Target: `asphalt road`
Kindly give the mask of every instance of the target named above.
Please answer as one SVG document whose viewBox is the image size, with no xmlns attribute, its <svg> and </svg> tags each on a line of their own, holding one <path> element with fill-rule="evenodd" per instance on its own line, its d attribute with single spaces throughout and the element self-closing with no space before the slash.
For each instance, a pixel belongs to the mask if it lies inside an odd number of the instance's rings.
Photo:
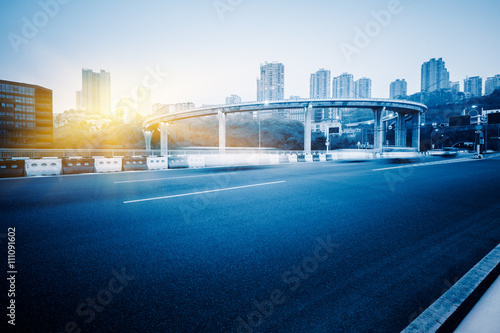
<svg viewBox="0 0 500 333">
<path fill-rule="evenodd" d="M 414 166 L 370 162 L 360 163 L 314 163 L 257 167 L 159 171 L 0 180 L 0 254 L 5 264 L 7 253 L 7 228 L 16 227 L 16 327 L 7 326 L 8 284 L 2 278 L 2 327 L 18 332 L 399 332 L 500 242 L 500 159 L 485 160 Z"/>
</svg>

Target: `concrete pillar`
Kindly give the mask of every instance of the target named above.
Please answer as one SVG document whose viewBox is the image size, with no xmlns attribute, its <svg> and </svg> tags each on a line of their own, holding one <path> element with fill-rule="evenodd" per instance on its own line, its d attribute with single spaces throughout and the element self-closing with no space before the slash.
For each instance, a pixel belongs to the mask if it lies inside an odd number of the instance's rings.
<svg viewBox="0 0 500 333">
<path fill-rule="evenodd" d="M 220 111 L 218 112 L 219 126 L 219 152 L 220 154 L 224 154 L 226 149 L 226 114 Z"/>
<path fill-rule="evenodd" d="M 383 134 L 384 131 L 382 119 L 382 115 L 384 112 L 386 108 L 384 107 L 385 108 L 381 108 L 373 109 L 374 117 L 374 150 L 377 151 L 381 151 L 383 147 L 384 133 Z"/>
<path fill-rule="evenodd" d="M 143 130 L 143 134 L 144 134 L 146 150 L 147 152 L 151 151 L 151 144 L 152 136 L 154 131 L 147 131 Z"/>
<path fill-rule="evenodd" d="M 159 130 L 161 134 L 160 144 L 161 148 L 161 156 L 168 156 L 168 126 L 169 124 L 165 122 L 160 122 L 159 126 Z"/>
<path fill-rule="evenodd" d="M 312 122 L 312 118 L 314 115 L 314 111 L 311 103 L 306 109 L 305 107 L 305 118 L 304 139 L 304 153 L 309 154 L 311 153 L 311 136 Z"/>
<path fill-rule="evenodd" d="M 421 116 L 420 112 L 417 112 L 413 114 L 413 119 L 412 124 L 413 122 L 412 135 L 412 146 L 413 148 L 417 148 L 418 151 L 420 151 L 420 128 Z"/>
<path fill-rule="evenodd" d="M 398 113 L 398 117 L 396 123 L 396 127 L 395 131 L 396 137 L 396 141 L 395 145 L 398 147 L 406 147 L 406 134 L 407 134 L 405 118 L 406 115 L 403 113 Z"/>
</svg>

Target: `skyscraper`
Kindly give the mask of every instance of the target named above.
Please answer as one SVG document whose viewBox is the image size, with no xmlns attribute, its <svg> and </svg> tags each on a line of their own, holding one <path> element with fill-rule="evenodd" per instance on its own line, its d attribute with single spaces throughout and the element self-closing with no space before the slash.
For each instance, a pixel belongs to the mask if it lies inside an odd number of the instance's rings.
<svg viewBox="0 0 500 333">
<path fill-rule="evenodd" d="M 456 82 L 451 82 L 451 90 L 454 92 L 459 93 L 460 91 L 460 82 L 458 81 L 454 81 Z"/>
<path fill-rule="evenodd" d="M 371 79 L 364 77 L 366 78 L 361 78 L 354 83 L 355 89 L 355 98 L 362 98 L 366 99 L 371 98 L 372 83 Z"/>
<path fill-rule="evenodd" d="M 500 75 L 496 75 L 493 77 L 488 77 L 485 83 L 485 95 L 489 95 L 493 93 L 496 89 L 500 89 Z"/>
<path fill-rule="evenodd" d="M 450 89 L 450 80 L 449 73 L 445 66 L 445 62 L 441 58 L 437 59 L 433 58 L 429 62 L 425 62 L 422 66 L 421 71 L 421 92 L 426 92 L 428 93 L 443 89 Z"/>
<path fill-rule="evenodd" d="M 257 101 L 267 101 L 284 100 L 284 64 L 275 62 L 270 63 L 266 62 L 266 63 L 261 65 L 260 70 L 260 79 L 257 79 Z"/>
<path fill-rule="evenodd" d="M 111 116 L 111 105 L 110 82 L 110 73 L 106 71 L 102 70 L 98 73 L 94 72 L 90 69 L 82 69 L 82 90 L 77 93 L 77 109 L 84 111 L 87 114 L 98 114 L 106 116 Z"/>
<path fill-rule="evenodd" d="M 321 69 L 315 73 L 311 74 L 310 83 L 310 99 L 319 99 L 330 98 L 331 94 L 331 73 L 329 70 Z"/>
<path fill-rule="evenodd" d="M 333 83 L 332 96 L 334 98 L 353 98 L 355 93 L 355 89 L 353 79 L 353 74 L 344 73 L 343 74 L 333 79 Z"/>
<path fill-rule="evenodd" d="M 140 115 L 144 116 L 148 116 L 153 114 L 152 110 L 151 93 L 151 89 L 148 87 L 143 86 L 139 86 L 137 89 L 137 111 Z"/>
<path fill-rule="evenodd" d="M 470 96 L 473 96 L 478 97 L 482 96 L 482 78 L 478 76 L 474 76 L 476 77 L 467 77 L 464 81 L 464 91 L 466 94 L 470 94 Z"/>
<path fill-rule="evenodd" d="M 392 82 L 390 85 L 390 99 L 394 99 L 398 97 L 403 97 L 407 96 L 407 83 L 405 79 L 399 80 L 401 79 L 397 79 L 397 80 Z"/>
</svg>

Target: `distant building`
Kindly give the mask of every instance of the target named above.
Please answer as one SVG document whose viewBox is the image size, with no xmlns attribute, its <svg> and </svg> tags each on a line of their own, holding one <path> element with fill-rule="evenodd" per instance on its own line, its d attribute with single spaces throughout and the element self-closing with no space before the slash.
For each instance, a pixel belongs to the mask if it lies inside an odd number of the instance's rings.
<svg viewBox="0 0 500 333">
<path fill-rule="evenodd" d="M 496 75 L 493 77 L 488 77 L 485 83 L 485 95 L 489 95 L 493 93 L 496 89 L 500 89 L 500 75 Z"/>
<path fill-rule="evenodd" d="M 331 73 L 329 70 L 321 69 L 315 73 L 311 74 L 310 83 L 310 99 L 323 99 L 330 98 L 331 94 Z M 314 120 L 316 122 L 321 122 L 323 119 L 331 117 L 331 109 L 315 109 Z"/>
<path fill-rule="evenodd" d="M 451 82 L 451 90 L 454 92 L 459 93 L 460 91 L 460 82 L 458 81 L 454 81 L 456 82 Z"/>
<path fill-rule="evenodd" d="M 226 97 L 226 105 L 229 105 L 240 104 L 242 101 L 241 97 L 237 95 L 232 95 L 228 97 Z"/>
<path fill-rule="evenodd" d="M 119 100 L 116 106 L 116 117 L 121 121 L 126 124 L 131 123 L 135 121 L 137 116 L 137 110 L 136 110 L 134 101 L 129 97 L 124 97 Z"/>
<path fill-rule="evenodd" d="M 53 107 L 52 90 L 39 86 L 15 82 L 0 80 L 0 148 L 52 148 L 53 142 Z"/>
<path fill-rule="evenodd" d="M 260 70 L 260 79 L 257 79 L 257 101 L 269 101 L 284 100 L 284 66 L 282 63 L 274 62 L 270 63 L 266 62 L 266 63 L 261 65 Z"/>
<path fill-rule="evenodd" d="M 482 92 L 482 78 L 478 76 L 474 76 L 476 77 L 467 77 L 464 81 L 464 91 L 467 95 L 469 92 L 471 97 L 480 97 L 483 95 Z"/>
<path fill-rule="evenodd" d="M 407 95 L 407 83 L 405 79 L 399 80 L 401 79 L 397 79 L 397 80 L 392 82 L 390 85 L 390 99 L 394 99 L 400 97 L 406 97 Z"/>
<path fill-rule="evenodd" d="M 98 73 L 94 72 L 90 69 L 82 69 L 82 90 L 77 92 L 76 97 L 76 108 L 83 111 L 87 114 L 99 114 L 105 116 L 111 116 L 111 94 L 110 83 L 111 81 L 109 72 L 102 70 Z"/>
<path fill-rule="evenodd" d="M 445 62 L 440 58 L 438 59 L 432 59 L 429 61 L 424 63 L 421 68 L 421 92 L 426 92 L 428 93 L 443 89 L 445 90 L 450 89 L 450 76 L 448 71 L 445 66 Z"/>
<path fill-rule="evenodd" d="M 368 78 L 364 77 L 366 78 L 361 78 L 358 80 L 354 82 L 355 91 L 354 96 L 356 98 L 366 99 L 371 98 L 372 90 L 372 80 Z"/>
<path fill-rule="evenodd" d="M 137 111 L 140 115 L 144 116 L 148 116 L 153 114 L 151 98 L 151 89 L 148 87 L 143 86 L 139 86 L 137 90 Z"/>
<path fill-rule="evenodd" d="M 333 79 L 332 90 L 332 97 L 335 98 L 344 99 L 353 98 L 355 95 L 355 90 L 353 78 L 353 74 L 343 73 L 343 74 Z"/>
</svg>

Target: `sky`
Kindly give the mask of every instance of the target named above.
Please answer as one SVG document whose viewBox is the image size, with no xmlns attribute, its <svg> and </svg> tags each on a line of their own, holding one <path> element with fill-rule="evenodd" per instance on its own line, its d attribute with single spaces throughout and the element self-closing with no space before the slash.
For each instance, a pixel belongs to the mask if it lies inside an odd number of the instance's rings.
<svg viewBox="0 0 500 333">
<path fill-rule="evenodd" d="M 227 96 L 237 94 L 245 101 L 256 101 L 256 80 L 260 72 L 260 64 L 270 60 L 285 64 L 285 97 L 296 95 L 309 98 L 309 80 L 311 74 L 322 68 L 331 70 L 333 77 L 349 71 L 356 80 L 364 76 L 372 79 L 372 97 L 389 98 L 389 84 L 396 79 L 407 79 L 409 95 L 420 91 L 420 72 L 422 63 L 432 58 L 444 58 L 452 81 L 460 81 L 462 88 L 465 77 L 478 75 L 486 78 L 500 73 L 500 45 L 498 41 L 500 2 L 495 0 L 249 0 L 119 0 L 19 0 L 0 3 L 0 79 L 39 85 L 53 90 L 54 114 L 76 107 L 76 91 L 81 90 L 81 69 L 106 70 L 111 73 L 112 106 L 122 97 L 134 96 L 134 88 L 144 83 L 152 86 L 152 103 L 166 103 L 194 102 L 197 106 L 209 104 L 223 104 Z"/>
</svg>

